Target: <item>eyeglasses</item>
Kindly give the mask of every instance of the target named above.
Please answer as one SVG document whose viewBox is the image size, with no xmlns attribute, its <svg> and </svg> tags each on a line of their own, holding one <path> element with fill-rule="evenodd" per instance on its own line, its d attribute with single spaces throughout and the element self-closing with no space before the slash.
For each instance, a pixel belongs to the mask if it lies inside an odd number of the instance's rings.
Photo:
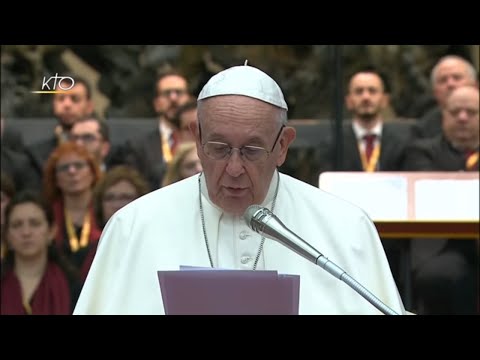
<svg viewBox="0 0 480 360">
<path fill-rule="evenodd" d="M 72 167 L 77 171 L 82 169 L 86 167 L 87 165 L 87 163 L 82 161 L 76 161 L 78 162 L 74 162 L 58 165 L 56 167 L 56 172 L 59 173 L 68 172 L 71 167 Z"/>
<path fill-rule="evenodd" d="M 166 89 L 161 91 L 158 94 L 158 96 L 163 97 L 169 97 L 173 94 L 174 94 L 178 97 L 188 94 L 186 89 Z"/>
<path fill-rule="evenodd" d="M 240 148 L 233 147 L 228 144 L 222 142 L 208 141 L 202 145 L 203 151 L 208 157 L 214 160 L 222 160 L 230 156 L 233 150 L 235 149 L 239 151 L 243 159 L 245 159 L 252 162 L 262 160 L 267 158 L 274 149 L 281 134 L 285 126 L 283 124 L 276 138 L 271 150 L 269 151 L 262 147 L 254 146 L 243 146 Z M 201 127 L 199 126 L 200 139 L 201 141 Z"/>
<path fill-rule="evenodd" d="M 92 143 L 100 138 L 95 135 L 96 134 L 90 134 L 86 133 L 88 134 L 70 134 L 69 139 L 74 142 L 81 141 L 84 143 Z"/>
<path fill-rule="evenodd" d="M 104 195 L 103 200 L 105 202 L 118 202 L 127 203 L 131 202 L 137 198 L 138 197 L 134 194 L 121 193 L 119 194 L 108 193 Z"/>
</svg>

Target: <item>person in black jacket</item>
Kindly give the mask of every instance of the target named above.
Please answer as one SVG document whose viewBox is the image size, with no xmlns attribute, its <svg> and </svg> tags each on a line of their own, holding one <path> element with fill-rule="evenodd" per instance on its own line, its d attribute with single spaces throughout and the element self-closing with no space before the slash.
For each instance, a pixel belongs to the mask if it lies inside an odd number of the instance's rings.
<svg viewBox="0 0 480 360">
<path fill-rule="evenodd" d="M 429 239 L 421 244 L 423 254 L 418 254 L 417 258 L 424 258 L 415 269 L 413 280 L 415 296 L 419 314 L 475 314 L 478 310 L 478 240 L 465 240 L 455 239 L 434 241 Z M 405 164 L 405 171 L 479 171 L 479 88 L 472 86 L 464 86 L 455 89 L 448 98 L 442 113 L 442 133 L 431 139 L 418 139 L 408 147 Z"/>
<path fill-rule="evenodd" d="M 68 140 L 70 131 L 74 123 L 78 120 L 93 114 L 93 102 L 91 98 L 91 89 L 88 83 L 83 79 L 79 77 L 73 76 L 75 83 L 73 87 L 67 91 L 59 93 L 53 94 L 53 115 L 58 119 L 58 124 L 55 128 L 53 134 L 49 137 L 36 143 L 31 145 L 28 149 L 29 154 L 38 172 L 43 173 L 44 166 L 51 152 L 62 142 Z"/>
<path fill-rule="evenodd" d="M 434 67 L 431 73 L 431 84 L 434 96 L 438 105 L 431 109 L 417 121 L 414 131 L 415 136 L 419 138 L 430 138 L 442 133 L 442 109 L 445 105 L 448 96 L 456 87 L 467 85 L 478 85 L 478 75 L 476 70 L 473 65 L 460 56 L 449 55 L 440 59 Z"/>
</svg>

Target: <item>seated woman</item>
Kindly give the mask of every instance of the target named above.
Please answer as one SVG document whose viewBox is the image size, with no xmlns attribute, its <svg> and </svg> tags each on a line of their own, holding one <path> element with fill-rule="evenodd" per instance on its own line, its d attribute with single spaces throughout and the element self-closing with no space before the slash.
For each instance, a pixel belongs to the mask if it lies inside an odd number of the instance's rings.
<svg viewBox="0 0 480 360">
<path fill-rule="evenodd" d="M 93 212 L 93 189 L 101 177 L 101 173 L 97 162 L 85 147 L 71 142 L 65 142 L 60 145 L 52 152 L 46 164 L 44 176 L 44 187 L 46 200 L 53 206 L 55 222 L 57 226 L 55 237 L 55 242 L 58 250 L 63 253 L 74 266 L 80 271 L 82 279 L 86 279 L 92 261 L 96 252 L 96 248 L 101 234 L 101 228 L 97 225 Z"/>
<path fill-rule="evenodd" d="M 168 165 L 167 171 L 163 181 L 162 186 L 165 186 L 194 175 L 202 171 L 202 167 L 198 156 L 195 142 L 189 142 L 182 142 L 177 149 L 174 157 Z"/>
<path fill-rule="evenodd" d="M 0 314 L 64 315 L 72 314 L 74 306 L 79 294 L 78 278 L 73 269 L 56 251 L 55 246 L 52 245 L 55 229 L 52 210 L 38 193 L 30 192 L 21 192 L 14 196 L 7 206 L 5 213 L 5 237 L 9 247 L 5 259 L 2 263 L 1 280 L 1 299 Z"/>
<path fill-rule="evenodd" d="M 112 215 L 118 210 L 132 201 L 149 192 L 149 186 L 147 182 L 137 170 L 131 167 L 120 165 L 109 170 L 95 188 L 94 197 L 94 210 L 97 223 L 103 228 Z"/>
</svg>

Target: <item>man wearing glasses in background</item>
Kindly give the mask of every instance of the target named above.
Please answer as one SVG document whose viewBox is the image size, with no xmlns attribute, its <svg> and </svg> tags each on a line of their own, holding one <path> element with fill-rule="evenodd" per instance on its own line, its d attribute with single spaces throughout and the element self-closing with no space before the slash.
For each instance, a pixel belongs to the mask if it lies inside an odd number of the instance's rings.
<svg viewBox="0 0 480 360">
<path fill-rule="evenodd" d="M 158 118 L 158 125 L 143 137 L 137 139 L 128 141 L 126 147 L 128 149 L 127 153 L 134 155 L 133 161 L 128 160 L 128 164 L 137 168 L 147 179 L 153 190 L 157 189 L 162 182 L 162 179 L 166 170 L 166 165 L 172 160 L 178 141 L 178 129 L 173 120 L 179 107 L 186 103 L 190 97 L 188 87 L 188 83 L 185 77 L 175 70 L 171 70 L 160 75 L 157 80 L 155 86 L 155 96 L 153 102 L 154 109 Z"/>
<path fill-rule="evenodd" d="M 243 216 L 249 206 L 256 204 L 269 209 L 294 231 L 355 277 L 362 284 L 397 313 L 401 314 L 405 312 L 375 227 L 366 214 L 359 208 L 289 176 L 280 173 L 277 169 L 285 160 L 289 146 L 296 137 L 295 129 L 286 125 L 288 108 L 280 88 L 272 78 L 256 68 L 247 65 L 233 67 L 214 75 L 204 87 L 198 98 L 198 123 L 192 123 L 191 129 L 195 136 L 197 152 L 202 164 L 203 172 L 148 194 L 119 210 L 106 225 L 96 257 L 75 310 L 74 314 L 165 314 L 157 274 L 158 270 L 178 270 L 180 265 L 245 270 L 276 270 L 280 273 L 300 274 L 300 314 L 380 314 L 378 310 L 345 284 L 275 241 L 267 240 L 248 227 Z"/>
<path fill-rule="evenodd" d="M 107 157 L 110 152 L 111 145 L 110 143 L 108 126 L 106 122 L 93 117 L 88 117 L 78 121 L 73 125 L 69 135 L 69 139 L 85 147 L 94 157 L 99 165 L 102 172 L 105 172 L 109 167 L 106 161 Z"/>
</svg>

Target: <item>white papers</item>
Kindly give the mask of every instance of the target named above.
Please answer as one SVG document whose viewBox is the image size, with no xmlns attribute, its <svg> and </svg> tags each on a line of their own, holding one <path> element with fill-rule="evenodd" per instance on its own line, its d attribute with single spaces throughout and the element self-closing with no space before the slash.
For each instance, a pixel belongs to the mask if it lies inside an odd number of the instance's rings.
<svg viewBox="0 0 480 360">
<path fill-rule="evenodd" d="M 330 182 L 328 178 L 329 173 L 325 173 L 321 175 L 325 177 L 320 179 L 320 187 L 326 191 L 342 198 L 356 205 L 365 210 L 372 220 L 376 221 L 383 220 L 408 220 L 408 199 L 407 178 L 399 176 L 392 176 L 378 177 L 363 173 L 358 176 L 345 175 L 344 177 L 336 176 Z"/>
<path fill-rule="evenodd" d="M 466 220 L 479 221 L 479 179 L 465 180 L 456 180 L 418 180 L 415 184 L 415 214 L 416 220 Z"/>
</svg>

